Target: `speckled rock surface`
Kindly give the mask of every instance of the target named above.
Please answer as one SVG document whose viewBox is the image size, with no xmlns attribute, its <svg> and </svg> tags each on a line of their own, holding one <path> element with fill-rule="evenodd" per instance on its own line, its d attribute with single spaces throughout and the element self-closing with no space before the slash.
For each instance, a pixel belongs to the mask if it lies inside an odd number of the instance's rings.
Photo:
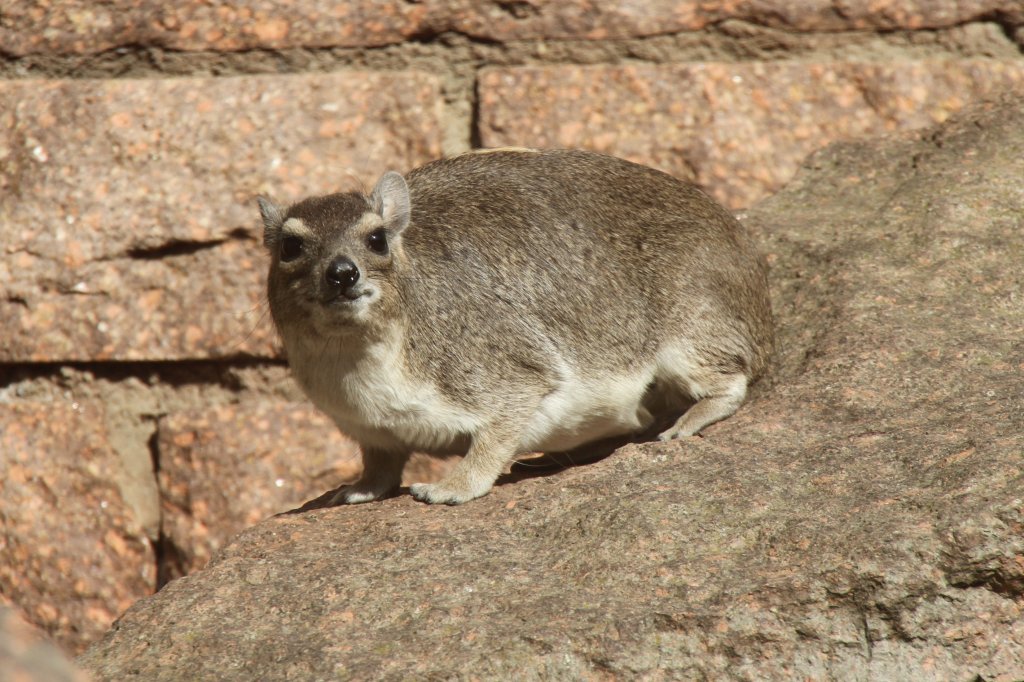
<svg viewBox="0 0 1024 682">
<path fill-rule="evenodd" d="M 274 518 L 241 534 L 202 570 L 137 603 L 107 636 L 79 660 L 98 680 L 446 678 L 503 679 L 751 679 L 1019 680 L 1024 674 L 1024 273 L 1018 266 L 1024 243 L 1024 108 L 1018 99 L 972 111 L 935 130 L 867 143 L 836 145 L 816 155 L 789 188 L 751 210 L 745 219 L 766 243 L 780 336 L 775 370 L 738 414 L 684 443 L 627 445 L 598 463 L 502 483 L 480 500 L 455 508 L 423 506 L 404 496 L 362 506 L 317 510 Z"/>
<path fill-rule="evenodd" d="M 335 486 L 357 478 L 362 468 L 357 445 L 340 435 L 331 422 L 305 405 L 248 404 L 219 406 L 172 414 L 160 420 L 157 441 L 160 463 L 159 479 L 162 509 L 162 534 L 173 547 L 173 556 L 164 558 L 174 563 L 163 568 L 174 578 L 199 568 L 236 533 L 268 517 L 293 508 Z"/>
<path fill-rule="evenodd" d="M 0 83 L 0 97 L 13 105 L 0 110 L 0 227 L 4 235 L 0 265 L 0 325 L 6 332 L 0 343 L 0 361 L 139 360 L 276 355 L 273 331 L 264 311 L 265 261 L 259 243 L 261 228 L 254 197 L 263 192 L 283 202 L 314 194 L 366 186 L 391 167 L 410 168 L 440 155 L 438 80 L 418 72 L 348 72 L 291 76 L 90 81 L 8 81 Z"/>
<path fill-rule="evenodd" d="M 419 29 L 428 8 L 424 4 L 399 1 L 360 0 L 341 3 L 321 0 L 297 3 L 278 3 L 264 0 L 164 3 L 151 0 L 116 0 L 112 1 L 76 0 L 53 3 L 42 0 L 29 0 L 5 9 L 0 31 L 0 50 L 18 55 L 44 51 L 72 53 L 98 52 L 125 45 L 156 45 L 178 50 L 231 50 L 301 46 L 371 46 L 401 42 Z"/>
<path fill-rule="evenodd" d="M 725 64 L 518 67 L 486 69 L 480 76 L 480 129 L 483 146 L 583 147 L 625 157 L 701 183 L 730 208 L 744 207 L 778 189 L 793 176 L 804 156 L 832 141 L 925 126 L 940 122 L 973 100 L 1011 90 L 1024 91 L 1024 62 L 983 59 L 945 59 L 888 63 L 839 63 L 772 62 Z"/>
<path fill-rule="evenodd" d="M 286 512 L 358 478 L 363 468 L 358 445 L 341 434 L 327 418 L 307 404 L 255 403 L 222 405 L 172 414 L 160 420 L 157 438 L 160 465 L 159 478 L 162 508 L 162 533 L 166 543 L 161 579 L 175 578 L 203 567 L 214 553 L 226 545 L 235 534 L 275 514 Z M 439 480 L 451 462 L 415 454 L 406 468 L 403 484 Z"/>
<path fill-rule="evenodd" d="M 1016 0 L 752 0 L 723 2 L 656 0 L 641 3 L 624 0 L 416 0 L 362 0 L 340 3 L 317 0 L 299 3 L 274 3 L 263 0 L 163 3 L 152 0 L 76 0 L 54 3 L 43 0 L 28 0 L 6 7 L 0 21 L 0 51 L 19 56 L 41 52 L 95 53 L 123 46 L 157 46 L 180 50 L 210 50 L 277 49 L 293 47 L 355 47 L 384 45 L 452 30 L 487 40 L 546 39 L 617 39 L 696 30 L 730 19 L 803 31 L 928 29 L 946 27 L 982 18 L 996 19 L 1009 25 L 1024 24 L 1024 10 Z"/>
<path fill-rule="evenodd" d="M 532 0 L 482 2 L 478 0 L 469 0 L 455 5 L 453 28 L 471 35 L 496 40 L 551 38 L 619 39 L 702 29 L 723 21 L 736 20 L 799 31 L 828 31 L 870 29 L 896 30 L 945 27 L 984 17 L 998 18 L 1010 24 L 1024 24 L 1024 9 L 1012 0 L 974 0 L 969 3 L 950 0 L 725 0 L 708 2 L 695 0 L 655 0 L 647 2 L 633 2 L 629 0 L 575 0 L 567 2 Z"/>
<path fill-rule="evenodd" d="M 86 682 L 89 678 L 72 663 L 37 631 L 26 623 L 13 610 L 0 606 L 0 682 Z"/>
<path fill-rule="evenodd" d="M 154 549 L 122 498 L 115 481 L 121 462 L 110 446 L 100 404 L 22 402 L 0 406 L 0 594 L 18 606 L 26 618 L 54 638 L 66 651 L 79 652 L 108 628 L 113 620 L 136 599 L 153 592 L 156 580 Z"/>
</svg>

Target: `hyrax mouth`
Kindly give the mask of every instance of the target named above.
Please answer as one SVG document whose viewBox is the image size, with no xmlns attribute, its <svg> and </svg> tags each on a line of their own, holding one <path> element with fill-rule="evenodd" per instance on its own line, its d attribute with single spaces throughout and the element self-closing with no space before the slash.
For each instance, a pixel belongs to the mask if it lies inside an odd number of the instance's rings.
<svg viewBox="0 0 1024 682">
<path fill-rule="evenodd" d="M 369 297 L 371 294 L 370 290 L 361 289 L 358 291 L 352 290 L 344 292 L 328 292 L 323 298 L 321 302 L 324 306 L 342 306 L 354 304 L 360 299 Z"/>
</svg>

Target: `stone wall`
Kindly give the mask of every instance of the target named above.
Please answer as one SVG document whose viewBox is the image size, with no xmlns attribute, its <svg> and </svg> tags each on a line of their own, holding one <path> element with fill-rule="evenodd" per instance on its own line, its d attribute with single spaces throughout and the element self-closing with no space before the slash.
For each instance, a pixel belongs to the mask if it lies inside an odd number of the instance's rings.
<svg viewBox="0 0 1024 682">
<path fill-rule="evenodd" d="M 309 194 L 371 186 L 377 176 L 477 146 L 583 146 L 644 162 L 700 183 L 731 208 L 742 209 L 786 184 L 807 154 L 833 140 L 929 126 L 974 101 L 1024 87 L 1024 6 L 1017 0 L 743 0 L 736 2 L 585 0 L 455 0 L 262 3 L 253 1 L 162 4 L 148 0 L 50 3 L 32 0 L 0 10 L 0 595 L 72 653 L 96 639 L 132 601 L 202 563 L 234 533 L 266 516 L 291 508 L 358 474 L 358 451 L 305 403 L 290 381 L 266 310 L 256 194 L 287 201 Z M 428 476 L 444 465 L 423 461 L 417 476 Z"/>
</svg>

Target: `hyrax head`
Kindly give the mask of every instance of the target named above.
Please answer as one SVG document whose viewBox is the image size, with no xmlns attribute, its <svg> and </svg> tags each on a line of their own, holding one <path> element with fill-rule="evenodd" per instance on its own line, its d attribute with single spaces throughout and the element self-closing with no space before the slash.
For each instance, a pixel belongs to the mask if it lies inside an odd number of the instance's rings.
<svg viewBox="0 0 1024 682">
<path fill-rule="evenodd" d="M 271 313 L 279 330 L 312 331 L 319 335 L 333 336 L 346 334 L 388 314 L 388 306 L 395 301 L 393 273 L 401 254 L 401 233 L 408 225 L 411 211 L 408 186 L 402 176 L 389 171 L 379 181 L 369 197 L 356 193 L 342 193 L 306 199 L 284 210 L 261 196 L 258 201 L 264 225 L 264 244 L 271 256 L 268 291 Z"/>
</svg>

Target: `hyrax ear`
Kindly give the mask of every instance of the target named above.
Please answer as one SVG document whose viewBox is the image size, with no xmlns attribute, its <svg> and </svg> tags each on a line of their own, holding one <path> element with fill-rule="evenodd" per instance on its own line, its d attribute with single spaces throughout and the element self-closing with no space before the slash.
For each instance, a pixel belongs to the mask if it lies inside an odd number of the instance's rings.
<svg viewBox="0 0 1024 682">
<path fill-rule="evenodd" d="M 269 248 L 275 243 L 283 225 L 284 219 L 281 209 L 275 204 L 267 198 L 260 196 L 257 200 L 264 225 L 263 240 L 264 245 Z"/>
<path fill-rule="evenodd" d="M 374 211 L 381 216 L 386 227 L 395 234 L 400 233 L 409 224 L 411 209 L 409 190 L 405 179 L 398 172 L 390 171 L 382 176 L 372 191 L 370 199 Z"/>
</svg>

